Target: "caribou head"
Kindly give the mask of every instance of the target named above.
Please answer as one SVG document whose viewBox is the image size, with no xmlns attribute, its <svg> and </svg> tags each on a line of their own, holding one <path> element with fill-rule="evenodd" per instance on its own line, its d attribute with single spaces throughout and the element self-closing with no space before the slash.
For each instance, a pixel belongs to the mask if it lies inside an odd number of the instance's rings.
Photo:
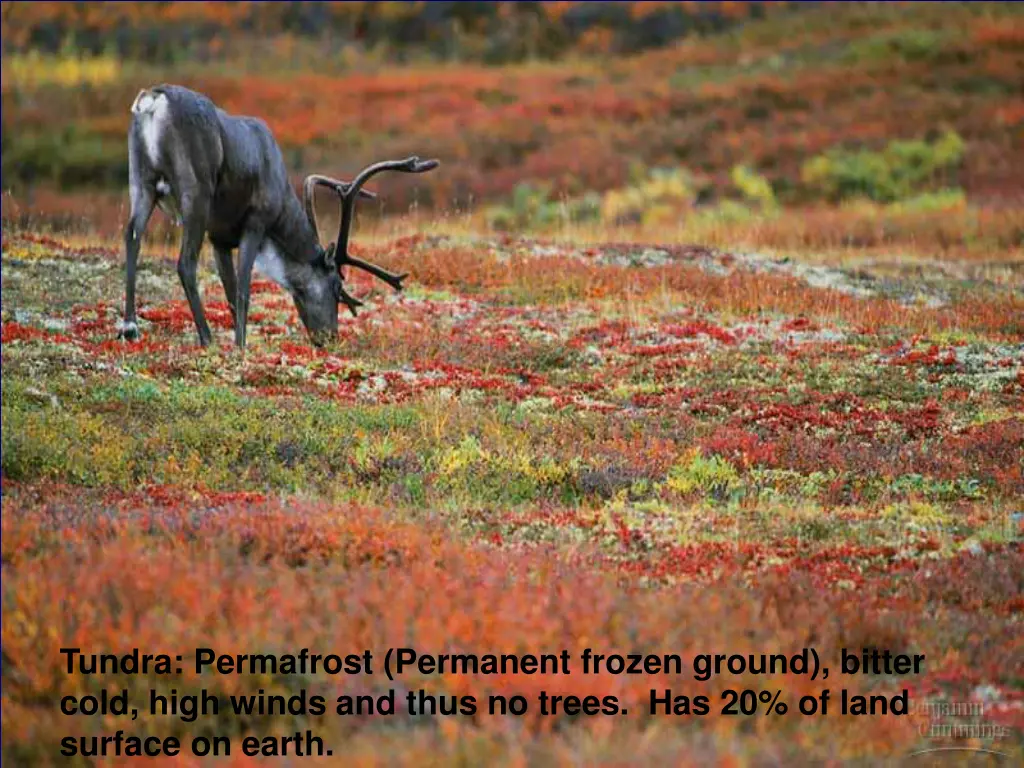
<svg viewBox="0 0 1024 768">
<path fill-rule="evenodd" d="M 315 209 L 314 194 L 317 186 L 326 187 L 337 194 L 340 207 L 339 229 L 336 238 L 325 247 L 318 244 L 318 257 L 312 267 L 318 273 L 319 279 L 312 282 L 312 290 L 298 290 L 292 293 L 301 319 L 314 340 L 322 340 L 324 336 L 336 333 L 338 308 L 343 303 L 354 317 L 363 302 L 351 295 L 344 287 L 345 267 L 352 267 L 366 271 L 385 282 L 397 291 L 403 290 L 402 282 L 409 274 L 394 274 L 380 267 L 350 255 L 348 249 L 357 198 L 375 199 L 377 195 L 361 188 L 371 177 L 382 171 L 396 171 L 408 173 L 425 173 L 439 166 L 437 159 L 425 160 L 413 156 L 403 160 L 378 162 L 364 169 L 349 183 L 316 173 L 305 178 L 303 188 L 303 201 L 306 214 L 314 234 L 319 241 L 319 230 Z"/>
</svg>

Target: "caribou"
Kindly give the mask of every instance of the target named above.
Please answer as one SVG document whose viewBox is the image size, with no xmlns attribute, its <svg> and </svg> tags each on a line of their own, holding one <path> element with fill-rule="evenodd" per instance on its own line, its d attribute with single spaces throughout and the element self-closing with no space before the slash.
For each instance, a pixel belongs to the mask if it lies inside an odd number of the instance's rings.
<svg viewBox="0 0 1024 768">
<path fill-rule="evenodd" d="M 292 296 L 301 321 L 316 345 L 337 334 L 339 305 L 343 303 L 354 316 L 362 302 L 344 289 L 345 266 L 365 270 L 400 292 L 407 274 L 396 274 L 350 255 L 348 248 L 356 200 L 377 197 L 361 187 L 382 170 L 419 174 L 436 168 L 440 162 L 411 157 L 374 163 L 360 171 L 350 183 L 315 173 L 305 178 L 301 203 L 289 180 L 282 153 L 267 123 L 256 117 L 229 115 L 203 94 L 175 85 L 161 85 L 140 91 L 132 105 L 128 141 L 130 213 L 124 232 L 126 268 L 125 309 L 118 336 L 131 341 L 140 337 L 136 313 L 136 275 L 142 236 L 157 205 L 180 225 L 182 232 L 177 269 L 202 347 L 213 341 L 198 288 L 197 267 L 204 238 L 208 238 L 233 320 L 235 345 L 244 349 L 253 268 L 275 282 Z M 315 188 L 325 187 L 338 195 L 341 216 L 337 236 L 327 247 L 322 247 L 314 205 Z M 237 273 L 233 252 L 239 250 Z"/>
</svg>

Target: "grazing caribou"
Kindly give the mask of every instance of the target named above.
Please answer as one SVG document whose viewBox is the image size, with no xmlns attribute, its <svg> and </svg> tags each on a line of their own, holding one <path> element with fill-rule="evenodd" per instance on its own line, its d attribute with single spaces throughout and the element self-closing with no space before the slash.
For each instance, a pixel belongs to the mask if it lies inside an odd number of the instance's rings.
<svg viewBox="0 0 1024 768">
<path fill-rule="evenodd" d="M 345 265 L 365 270 L 400 291 L 405 274 L 397 275 L 347 254 L 356 198 L 375 198 L 361 187 L 375 174 L 387 170 L 421 174 L 438 166 L 438 161 L 412 157 L 399 161 L 384 161 L 368 166 L 349 183 L 318 174 L 305 178 L 302 203 L 289 182 L 281 151 L 264 120 L 227 114 L 204 95 L 176 85 L 163 85 L 140 91 L 133 104 L 129 138 L 129 180 L 131 213 L 124 233 L 126 256 L 126 289 L 124 317 L 119 336 L 129 340 L 138 339 L 135 290 L 140 241 L 156 204 L 180 223 L 182 234 L 177 270 L 195 322 L 200 344 L 206 347 L 213 338 L 204 314 L 197 279 L 198 258 L 205 235 L 214 249 L 217 271 L 233 315 L 236 345 L 244 348 L 253 267 L 291 293 L 301 320 L 315 343 L 337 332 L 340 301 L 354 314 L 361 303 L 342 287 Z M 337 239 L 326 248 L 320 245 L 313 196 L 317 185 L 331 189 L 340 197 L 341 217 Z M 232 252 L 237 247 L 240 252 L 237 275 Z"/>
</svg>

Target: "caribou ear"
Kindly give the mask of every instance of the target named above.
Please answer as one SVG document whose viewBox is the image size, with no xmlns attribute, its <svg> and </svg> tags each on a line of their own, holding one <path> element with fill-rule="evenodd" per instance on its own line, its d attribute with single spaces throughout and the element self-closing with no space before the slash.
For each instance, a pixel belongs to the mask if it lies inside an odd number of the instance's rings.
<svg viewBox="0 0 1024 768">
<path fill-rule="evenodd" d="M 336 243 L 332 242 L 323 252 L 324 265 L 329 268 L 333 268 L 335 265 L 335 257 Z"/>
</svg>

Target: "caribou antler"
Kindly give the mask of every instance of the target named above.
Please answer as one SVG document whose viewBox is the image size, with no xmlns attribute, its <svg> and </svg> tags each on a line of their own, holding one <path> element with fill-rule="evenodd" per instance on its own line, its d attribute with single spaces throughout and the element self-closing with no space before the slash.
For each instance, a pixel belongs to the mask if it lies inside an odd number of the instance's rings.
<svg viewBox="0 0 1024 768">
<path fill-rule="evenodd" d="M 390 170 L 408 173 L 424 173 L 438 167 L 440 163 L 437 159 L 422 161 L 416 155 L 400 161 L 384 161 L 376 163 L 362 170 L 345 190 L 337 190 L 342 200 L 342 212 L 335 255 L 338 265 L 349 264 L 367 271 L 392 285 L 397 290 L 401 290 L 401 279 L 380 268 L 352 257 L 348 253 L 348 244 L 352 225 L 355 201 L 363 185 L 373 176 L 383 171 Z"/>
<path fill-rule="evenodd" d="M 355 202 L 358 197 L 376 196 L 362 190 L 362 186 L 373 176 L 382 171 L 390 170 L 408 173 L 423 173 L 438 167 L 440 163 L 435 159 L 422 161 L 416 155 L 399 161 L 384 161 L 376 163 L 362 170 L 351 183 L 336 182 L 332 180 L 317 183 L 324 183 L 335 191 L 341 199 L 341 217 L 337 239 L 331 245 L 335 262 L 340 275 L 344 266 L 349 265 L 366 271 L 389 284 L 397 291 L 402 291 L 402 281 L 407 277 L 407 273 L 397 275 L 382 268 L 349 255 L 348 246 L 354 212 Z M 354 304 L 343 298 L 350 311 L 355 314 Z"/>
<path fill-rule="evenodd" d="M 375 194 L 361 188 L 373 176 L 382 171 L 389 170 L 411 173 L 424 173 L 439 166 L 439 160 L 433 159 L 424 161 L 415 155 L 403 160 L 378 162 L 362 170 L 352 182 L 344 182 L 324 175 L 314 174 L 305 178 L 303 200 L 306 214 L 315 234 L 319 237 L 319 232 L 314 203 L 315 186 L 324 186 L 338 194 L 341 204 L 341 216 L 337 239 L 324 250 L 324 257 L 329 262 L 333 260 L 339 274 L 343 279 L 343 268 L 349 265 L 366 271 L 391 285 L 397 292 L 402 290 L 402 281 L 407 277 L 407 273 L 397 275 L 375 265 L 349 255 L 348 246 L 356 198 L 375 199 Z M 352 296 L 341 287 L 338 297 L 355 317 L 357 307 L 362 306 L 362 302 Z"/>
<path fill-rule="evenodd" d="M 319 240 L 319 232 L 315 208 L 314 194 L 316 186 L 324 186 L 334 191 L 343 197 L 352 183 L 340 181 L 324 175 L 314 174 L 306 177 L 303 187 L 303 201 L 307 217 Z M 359 196 L 365 199 L 375 199 L 377 195 L 368 191 L 360 191 Z"/>
<path fill-rule="evenodd" d="M 306 214 L 318 242 L 319 238 L 319 229 L 315 209 L 315 201 L 314 194 L 316 186 L 323 186 L 335 191 L 343 200 L 353 185 L 349 182 L 344 182 L 321 174 L 313 174 L 306 177 L 303 187 L 303 202 Z M 339 287 L 338 292 L 338 299 L 344 303 L 352 315 L 356 317 L 356 309 L 364 304 L 347 292 L 343 287 Z M 333 263 L 335 244 L 331 243 L 325 251 L 323 256 L 328 263 Z M 365 199 L 376 199 L 376 194 L 365 190 L 358 190 L 358 196 Z M 341 272 L 339 267 L 339 277 Z"/>
</svg>

